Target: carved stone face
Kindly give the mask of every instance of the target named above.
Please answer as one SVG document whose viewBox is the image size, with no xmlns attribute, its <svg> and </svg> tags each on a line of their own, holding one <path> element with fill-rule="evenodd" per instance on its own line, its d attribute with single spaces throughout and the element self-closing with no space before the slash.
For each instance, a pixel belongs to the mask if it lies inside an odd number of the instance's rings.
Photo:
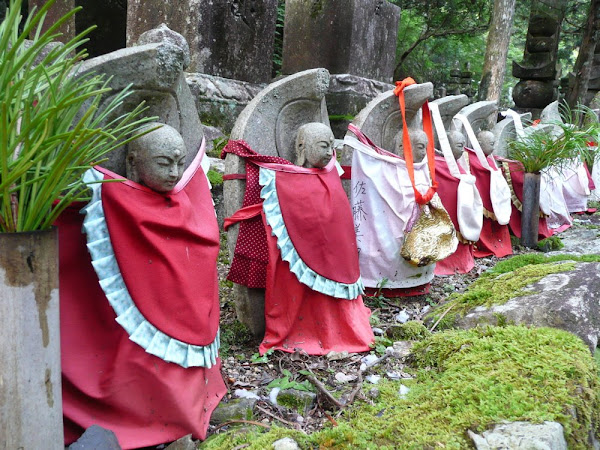
<svg viewBox="0 0 600 450">
<path fill-rule="evenodd" d="M 167 125 L 163 125 L 162 127 L 139 138 L 130 144 L 127 159 L 127 177 L 131 180 L 137 182 L 158 192 L 163 193 L 171 191 L 182 177 L 187 150 L 182 137 L 175 129 Z M 148 127 L 159 125 L 155 123 Z"/>
<path fill-rule="evenodd" d="M 297 160 L 296 164 L 308 168 L 324 168 L 330 161 L 333 154 L 333 148 L 334 136 L 330 128 L 321 123 L 315 122 L 302 125 L 299 129 L 296 141 Z"/>
<path fill-rule="evenodd" d="M 485 130 L 480 132 L 477 136 L 477 138 L 483 151 L 486 156 L 488 156 L 492 154 L 494 150 L 495 140 L 495 135 L 490 131 Z"/>
<path fill-rule="evenodd" d="M 409 136 L 411 144 L 414 162 L 421 162 L 425 158 L 427 150 L 428 140 L 427 134 L 424 131 L 417 128 L 409 128 Z M 395 149 L 394 153 L 404 158 L 403 136 L 401 131 L 394 137 Z"/>
<path fill-rule="evenodd" d="M 452 152 L 455 159 L 459 159 L 462 156 L 466 142 L 466 139 L 464 135 L 457 131 L 453 130 L 447 133 Z"/>
</svg>

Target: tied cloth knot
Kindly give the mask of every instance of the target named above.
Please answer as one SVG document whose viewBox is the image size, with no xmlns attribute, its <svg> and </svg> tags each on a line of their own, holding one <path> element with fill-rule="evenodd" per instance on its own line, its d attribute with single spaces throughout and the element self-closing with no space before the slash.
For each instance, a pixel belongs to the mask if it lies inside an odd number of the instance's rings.
<svg viewBox="0 0 600 450">
<path fill-rule="evenodd" d="M 427 156 L 428 166 L 432 184 L 424 195 L 419 192 L 415 185 L 414 166 L 412 147 L 410 140 L 406 119 L 404 90 L 406 87 L 417 83 L 412 78 L 408 77 L 401 81 L 396 82 L 396 86 L 393 93 L 398 97 L 402 117 L 403 129 L 403 134 L 402 139 L 404 151 L 404 157 L 409 175 L 413 188 L 415 196 L 415 201 L 420 205 L 424 205 L 430 202 L 437 189 L 438 185 L 435 179 L 435 160 L 432 122 L 428 102 L 426 100 L 422 107 L 423 123 L 423 128 L 428 137 Z"/>
</svg>

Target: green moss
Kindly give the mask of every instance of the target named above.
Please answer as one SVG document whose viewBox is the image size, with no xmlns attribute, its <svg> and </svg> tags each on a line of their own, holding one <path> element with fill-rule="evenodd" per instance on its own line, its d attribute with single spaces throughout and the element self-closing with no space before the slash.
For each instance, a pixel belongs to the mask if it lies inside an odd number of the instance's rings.
<svg viewBox="0 0 600 450">
<path fill-rule="evenodd" d="M 212 186 L 217 186 L 223 184 L 223 175 L 220 173 L 213 170 L 209 170 L 207 173 L 207 176 Z"/>
<path fill-rule="evenodd" d="M 386 335 L 392 339 L 397 341 L 400 340 L 408 340 L 415 341 L 423 339 L 431 335 L 431 333 L 421 321 L 412 320 L 402 324 L 389 327 L 386 331 Z"/>
<path fill-rule="evenodd" d="M 221 328 L 220 334 L 221 338 L 221 344 L 220 353 L 221 357 L 225 357 L 229 355 L 233 346 L 238 347 L 245 347 L 254 344 L 254 338 L 251 332 L 247 326 L 236 320 L 236 321 L 231 324 Z"/>
<path fill-rule="evenodd" d="M 355 116 L 350 114 L 339 115 L 335 115 L 331 114 L 333 115 L 329 115 L 329 120 L 333 122 L 334 121 L 351 121 L 355 119 Z"/>
<path fill-rule="evenodd" d="M 537 243 L 537 247 L 539 251 L 546 252 L 555 251 L 564 248 L 564 245 L 561 239 L 557 236 L 552 236 L 542 240 Z"/>
<path fill-rule="evenodd" d="M 275 427 L 268 432 L 253 430 L 243 436 L 228 433 L 208 441 L 200 447 L 209 449 L 232 448 L 238 445 L 249 444 L 248 450 L 269 448 L 273 442 L 287 435 L 296 440 L 301 448 L 372 449 L 412 449 L 437 448 L 439 442 L 447 449 L 460 449 L 473 447 L 465 430 L 480 432 L 500 421 L 559 421 L 563 426 L 570 449 L 588 449 L 588 436 L 598 418 L 598 368 L 582 341 L 570 333 L 557 329 L 508 326 L 478 328 L 473 330 L 440 332 L 414 345 L 413 352 L 417 372 L 415 380 L 402 382 L 411 388 L 405 399 L 399 397 L 399 382 L 385 381 L 377 385 L 381 393 L 375 403 L 355 406 L 338 419 L 339 426 L 308 435 Z"/>
</svg>

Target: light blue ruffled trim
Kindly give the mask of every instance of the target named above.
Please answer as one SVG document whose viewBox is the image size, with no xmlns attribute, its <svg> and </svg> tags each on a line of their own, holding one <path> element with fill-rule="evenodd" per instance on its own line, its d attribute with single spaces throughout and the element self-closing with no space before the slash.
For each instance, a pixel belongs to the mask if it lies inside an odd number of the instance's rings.
<svg viewBox="0 0 600 450">
<path fill-rule="evenodd" d="M 156 356 L 166 361 L 177 364 L 185 368 L 192 367 L 203 367 L 210 368 L 215 365 L 220 345 L 220 331 L 218 330 L 214 341 L 206 346 L 199 346 L 186 343 L 171 337 L 159 330 L 146 319 L 135 305 L 127 289 L 116 260 L 107 227 L 101 200 L 101 189 L 102 183 L 97 183 L 104 178 L 101 173 L 91 168 L 84 174 L 84 181 L 88 183 L 93 193 L 91 202 L 81 211 L 86 214 L 83 227 L 87 237 L 87 246 L 92 258 L 92 264 L 98 277 L 100 285 L 117 316 L 116 320 L 127 332 L 130 340 L 144 348 L 146 352 Z"/>
<path fill-rule="evenodd" d="M 264 199 L 263 208 L 267 222 L 272 227 L 272 233 L 277 239 L 277 245 L 281 253 L 282 260 L 289 262 L 291 272 L 295 274 L 299 281 L 316 291 L 336 298 L 354 300 L 364 292 L 364 286 L 360 275 L 356 282 L 351 284 L 342 283 L 323 277 L 310 268 L 301 258 L 294 246 L 290 238 L 283 219 L 277 194 L 275 179 L 275 171 L 260 167 L 259 184 L 263 186 L 260 196 Z"/>
</svg>

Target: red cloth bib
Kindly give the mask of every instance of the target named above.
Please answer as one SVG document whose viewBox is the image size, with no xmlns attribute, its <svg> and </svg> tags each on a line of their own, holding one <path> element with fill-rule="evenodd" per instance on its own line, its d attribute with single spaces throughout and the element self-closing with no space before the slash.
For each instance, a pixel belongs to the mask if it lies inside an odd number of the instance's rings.
<svg viewBox="0 0 600 450">
<path fill-rule="evenodd" d="M 218 279 L 216 265 L 219 249 L 219 230 L 206 178 L 200 170 L 180 190 L 176 189 L 166 194 L 161 194 L 128 180 L 122 183 L 105 183 L 102 187 L 102 203 L 112 245 L 122 276 L 135 304 L 148 321 L 164 333 L 186 343 L 203 346 L 212 343 L 215 338 L 219 323 Z M 106 170 L 102 170 L 106 179 L 123 178 Z"/>
<path fill-rule="evenodd" d="M 356 282 L 360 275 L 356 239 L 350 206 L 337 172 L 333 165 L 328 172 L 320 170 L 309 173 L 299 173 L 291 171 L 276 171 L 276 184 L 279 203 L 287 230 L 293 245 L 303 261 L 313 270 L 323 277 L 342 283 L 351 284 Z"/>
</svg>

